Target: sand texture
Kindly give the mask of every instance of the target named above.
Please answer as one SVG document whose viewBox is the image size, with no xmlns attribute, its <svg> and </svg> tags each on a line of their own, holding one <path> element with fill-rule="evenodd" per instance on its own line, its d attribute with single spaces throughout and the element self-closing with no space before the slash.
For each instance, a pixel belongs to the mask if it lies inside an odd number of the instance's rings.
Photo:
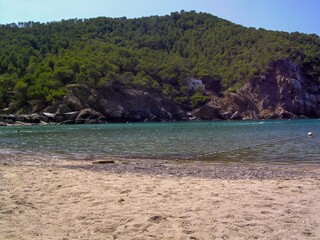
<svg viewBox="0 0 320 240">
<path fill-rule="evenodd" d="M 95 171 L 82 168 L 69 168 L 81 164 L 68 162 L 68 164 L 44 165 L 31 164 L 27 165 L 0 164 L 0 239 L 14 239 L 18 240 L 29 239 L 88 239 L 92 240 L 111 239 L 320 239 L 320 180 L 316 178 L 234 179 L 205 178 L 189 176 L 168 176 L 130 172 L 118 173 L 107 171 Z"/>
</svg>

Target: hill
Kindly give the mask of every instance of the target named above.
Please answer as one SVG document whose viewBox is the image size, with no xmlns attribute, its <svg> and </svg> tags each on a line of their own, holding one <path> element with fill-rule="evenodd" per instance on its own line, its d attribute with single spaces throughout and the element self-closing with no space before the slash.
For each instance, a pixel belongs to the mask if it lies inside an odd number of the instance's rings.
<svg viewBox="0 0 320 240">
<path fill-rule="evenodd" d="M 241 87 L 263 76 L 272 76 L 278 63 L 295 65 L 295 73 L 302 76 L 300 80 L 308 79 L 308 86 L 320 83 L 320 39 L 318 35 L 269 31 L 262 29 L 247 28 L 216 17 L 206 13 L 186 12 L 182 11 L 163 16 L 154 16 L 134 19 L 118 18 L 74 19 L 59 22 L 43 23 L 32 22 L 4 25 L 0 26 L 0 107 L 8 113 L 40 112 L 50 107 L 51 111 L 59 111 L 51 107 L 63 104 L 63 98 L 74 94 L 73 87 L 85 86 L 98 92 L 104 92 L 109 88 L 134 89 L 158 94 L 186 112 L 200 108 L 206 104 L 219 109 L 219 119 L 228 109 L 226 105 L 232 93 L 239 94 Z M 191 77 L 203 81 L 206 91 L 190 90 L 190 81 Z M 313 110 L 308 113 L 284 109 L 294 115 L 317 116 L 318 102 L 316 102 Z M 312 94 L 317 98 L 318 92 L 313 89 Z M 250 109 L 259 115 L 261 110 Z M 102 112 L 93 106 L 94 111 Z M 236 107 L 231 110 L 240 112 Z"/>
</svg>

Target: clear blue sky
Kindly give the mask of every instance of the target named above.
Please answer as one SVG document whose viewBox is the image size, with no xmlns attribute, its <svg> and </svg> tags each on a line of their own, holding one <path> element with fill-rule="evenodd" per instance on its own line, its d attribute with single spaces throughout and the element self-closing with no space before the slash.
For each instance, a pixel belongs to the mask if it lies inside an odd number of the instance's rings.
<svg viewBox="0 0 320 240">
<path fill-rule="evenodd" d="M 186 11 L 193 10 L 210 13 L 214 15 L 248 27 L 263 28 L 270 30 L 275 30 L 292 32 L 297 31 L 305 33 L 315 33 L 320 35 L 320 0 L 0 0 L 0 24 L 3 24 L 22 21 L 36 21 L 43 22 L 58 21 L 62 19 L 79 18 L 89 18 L 101 16 L 114 17 L 125 17 L 129 18 L 154 15 L 165 15 L 175 11 L 186 10 Z"/>
</svg>

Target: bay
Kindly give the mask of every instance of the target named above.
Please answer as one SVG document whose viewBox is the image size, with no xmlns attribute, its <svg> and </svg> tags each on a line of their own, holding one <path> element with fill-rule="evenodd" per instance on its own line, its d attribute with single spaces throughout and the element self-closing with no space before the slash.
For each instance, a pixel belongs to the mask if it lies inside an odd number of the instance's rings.
<svg viewBox="0 0 320 240">
<path fill-rule="evenodd" d="M 320 164 L 320 121 L 316 119 L 306 119 L 302 120 L 232 121 L 195 122 L 145 123 L 101 124 L 97 125 L 57 125 L 0 127 L 0 157 L 4 159 L 20 161 L 27 156 L 43 160 L 50 159 L 85 159 L 92 160 L 112 157 L 158 159 L 177 159 L 196 160 L 210 162 L 230 162 L 294 164 Z M 308 132 L 312 132 L 314 136 L 308 137 Z"/>
</svg>

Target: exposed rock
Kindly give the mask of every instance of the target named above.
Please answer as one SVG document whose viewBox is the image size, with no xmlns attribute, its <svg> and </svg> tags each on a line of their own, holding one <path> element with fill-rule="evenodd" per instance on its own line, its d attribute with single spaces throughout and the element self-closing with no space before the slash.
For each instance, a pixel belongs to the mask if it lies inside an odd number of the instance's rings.
<svg viewBox="0 0 320 240">
<path fill-rule="evenodd" d="M 231 111 L 225 111 L 221 113 L 222 118 L 225 120 L 229 119 L 233 114 Z"/>
<path fill-rule="evenodd" d="M 186 113 L 181 110 L 175 103 L 156 92 L 152 92 L 139 89 L 135 89 L 121 88 L 115 89 L 111 87 L 104 89 L 103 94 L 104 98 L 100 100 L 99 104 L 101 113 L 103 113 L 106 117 L 108 119 L 115 121 L 168 121 L 186 119 Z"/>
<path fill-rule="evenodd" d="M 27 120 L 28 118 L 29 123 L 35 123 L 37 124 L 41 122 L 41 118 L 39 114 L 33 113 L 35 114 L 31 114 L 27 115 Z"/>
<path fill-rule="evenodd" d="M 222 111 L 222 102 L 220 97 L 216 95 L 212 95 L 214 96 L 211 96 L 211 100 L 204 105 L 196 109 L 192 112 L 192 115 L 198 119 L 203 120 L 219 120 L 228 119 L 232 114 L 231 112 L 226 118 L 226 111 Z"/>
<path fill-rule="evenodd" d="M 66 102 L 66 106 L 72 111 L 79 111 L 83 109 L 83 105 L 82 107 L 80 100 L 72 93 L 68 96 L 67 95 Z"/>
<path fill-rule="evenodd" d="M 206 105 L 197 109 L 192 112 L 192 115 L 199 119 L 204 120 L 222 119 L 222 117 L 219 111 L 220 110 L 211 106 Z"/>
<path fill-rule="evenodd" d="M 61 114 L 73 111 L 67 106 L 69 105 L 66 104 L 63 104 L 59 105 L 59 106 L 56 112 L 57 113 L 63 113 Z"/>
<path fill-rule="evenodd" d="M 45 125 L 48 123 L 44 121 L 43 122 L 43 117 L 42 117 L 37 114 L 31 114 L 27 115 L 2 115 L 1 117 L 0 126 L 28 126 L 37 124 L 38 125 Z"/>
<path fill-rule="evenodd" d="M 183 111 L 176 103 L 157 92 L 144 90 L 120 85 L 111 84 L 101 89 L 92 89 L 85 85 L 75 85 L 69 86 L 70 94 L 60 101 L 55 103 L 51 106 L 44 109 L 43 120 L 49 121 L 54 121 L 60 123 L 85 123 L 116 122 L 166 121 L 183 120 L 187 120 L 187 113 Z"/>
<path fill-rule="evenodd" d="M 215 100 L 208 103 L 192 112 L 196 117 L 203 120 L 224 119 L 257 119 L 261 118 L 265 119 L 288 118 L 320 117 L 320 89 L 316 82 L 312 81 L 304 76 L 298 65 L 291 60 L 285 59 L 271 64 L 269 73 L 252 79 L 241 87 L 236 93 L 230 93 L 218 100 L 214 97 Z M 216 113 L 219 109 L 219 114 Z M 215 104 L 213 107 L 213 101 Z"/>
<path fill-rule="evenodd" d="M 245 115 L 245 111 L 252 110 L 259 114 L 263 118 L 291 118 L 304 116 L 315 117 L 317 116 L 317 110 L 319 107 L 319 103 L 317 99 L 319 89 L 316 83 L 308 79 L 303 76 L 300 69 L 297 64 L 290 60 L 282 60 L 272 64 L 272 69 L 268 75 L 264 75 L 258 78 L 253 79 L 240 88 L 238 93 L 245 104 L 249 104 L 245 110 L 239 106 L 239 108 L 241 115 Z"/>
<path fill-rule="evenodd" d="M 139 89 L 135 89 L 116 85 L 110 85 L 98 91 L 82 85 L 83 86 L 77 86 L 72 89 L 72 93 L 64 100 L 66 105 L 70 107 L 73 110 L 84 108 L 90 108 L 101 115 L 95 115 L 93 116 L 83 113 L 82 110 L 77 118 L 77 121 L 86 117 L 90 117 L 87 119 L 103 119 L 114 122 L 125 122 L 130 121 L 134 122 L 151 121 L 169 121 L 186 119 L 186 113 L 181 110 L 175 103 L 158 93 Z"/>
<path fill-rule="evenodd" d="M 41 117 L 37 114 L 19 115 L 15 115 L 12 114 L 8 115 L 2 115 L 1 117 L 2 121 L 8 124 L 14 124 L 18 122 L 20 123 L 37 124 L 41 123 Z"/>
<path fill-rule="evenodd" d="M 230 118 L 230 120 L 237 120 L 241 119 L 241 117 L 238 111 L 235 112 L 235 114 L 234 112 Z"/>
<path fill-rule="evenodd" d="M 252 119 L 268 119 L 289 118 L 320 117 L 320 88 L 318 83 L 307 78 L 297 64 L 288 58 L 271 64 L 269 72 L 264 75 L 255 77 L 242 86 L 237 92 L 230 92 L 223 96 L 220 91 L 220 85 L 210 79 L 204 80 L 206 88 L 205 93 L 211 97 L 210 101 L 189 113 L 189 119 L 212 120 L 221 119 L 228 120 L 241 119 L 245 120 Z M 103 88 L 93 89 L 85 85 L 69 85 L 70 94 L 46 108 L 42 108 L 43 116 L 35 116 L 21 115 L 19 119 L 15 117 L 6 121 L 21 121 L 31 123 L 38 123 L 42 120 L 47 122 L 80 123 L 117 122 L 171 121 L 188 119 L 188 108 L 185 112 L 174 102 L 164 96 L 159 92 L 143 89 L 139 89 L 119 84 L 109 84 Z M 39 111 L 42 105 L 32 104 L 33 111 Z"/>
<path fill-rule="evenodd" d="M 90 123 L 99 122 L 105 121 L 105 117 L 100 113 L 91 108 L 87 108 L 80 111 L 79 115 L 77 116 L 76 121 L 78 123 L 82 123 L 82 122 L 86 123 Z"/>
<path fill-rule="evenodd" d="M 65 123 L 65 124 L 70 123 L 77 123 L 75 122 L 79 114 L 79 111 L 74 111 L 76 112 L 69 112 L 57 114 L 55 116 L 56 122 Z M 59 121 L 57 120 L 59 117 Z"/>
</svg>

